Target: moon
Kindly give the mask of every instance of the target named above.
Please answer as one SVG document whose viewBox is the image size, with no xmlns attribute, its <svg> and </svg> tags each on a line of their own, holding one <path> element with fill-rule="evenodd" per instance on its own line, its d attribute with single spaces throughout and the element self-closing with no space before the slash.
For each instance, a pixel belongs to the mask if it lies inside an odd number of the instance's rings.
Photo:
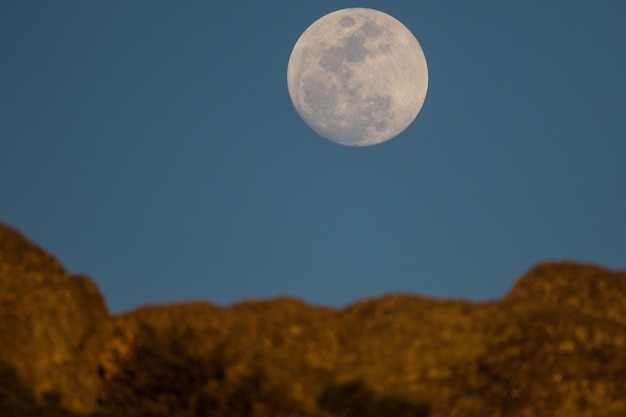
<svg viewBox="0 0 626 417">
<path fill-rule="evenodd" d="M 357 147 L 370 146 L 384 142 L 403 132 L 416 118 L 424 103 L 428 85 L 428 71 L 425 56 L 417 39 L 404 25 L 390 15 L 376 10 L 364 8 L 347 8 L 327 14 L 308 27 L 295 44 L 288 63 L 287 80 L 289 95 L 296 110 L 307 125 L 320 135 L 339 144 Z"/>
</svg>

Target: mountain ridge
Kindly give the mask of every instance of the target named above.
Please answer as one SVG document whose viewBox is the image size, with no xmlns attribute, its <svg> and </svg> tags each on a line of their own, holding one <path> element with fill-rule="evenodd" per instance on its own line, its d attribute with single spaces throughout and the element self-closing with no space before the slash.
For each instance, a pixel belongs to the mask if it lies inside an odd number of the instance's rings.
<svg viewBox="0 0 626 417">
<path fill-rule="evenodd" d="M 54 257 L 9 226 L 0 223 L 0 376 L 0 411 L 0 415 L 131 416 L 376 416 L 587 416 L 614 417 L 626 415 L 626 288 L 626 272 L 571 262 L 540 263 L 518 279 L 503 298 L 484 302 L 395 294 L 361 300 L 341 309 L 310 305 L 294 297 L 279 297 L 267 300 L 247 300 L 226 307 L 200 301 L 143 306 L 112 316 L 95 284 L 86 276 L 69 274 Z"/>
</svg>

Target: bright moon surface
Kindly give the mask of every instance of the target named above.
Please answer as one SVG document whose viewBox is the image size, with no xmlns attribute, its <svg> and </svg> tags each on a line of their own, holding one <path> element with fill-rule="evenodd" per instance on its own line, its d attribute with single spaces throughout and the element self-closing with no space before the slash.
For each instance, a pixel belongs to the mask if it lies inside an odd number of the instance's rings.
<svg viewBox="0 0 626 417">
<path fill-rule="evenodd" d="M 294 47 L 289 60 L 287 75 L 289 94 L 298 113 L 311 128 L 323 137 L 343 145 L 352 146 L 369 146 L 384 142 L 400 134 L 414 121 L 422 106 L 427 92 L 428 80 L 427 64 L 420 44 L 410 31 L 396 19 L 380 11 L 363 8 L 349 8 L 327 14 L 312 24 L 300 37 Z"/>
</svg>

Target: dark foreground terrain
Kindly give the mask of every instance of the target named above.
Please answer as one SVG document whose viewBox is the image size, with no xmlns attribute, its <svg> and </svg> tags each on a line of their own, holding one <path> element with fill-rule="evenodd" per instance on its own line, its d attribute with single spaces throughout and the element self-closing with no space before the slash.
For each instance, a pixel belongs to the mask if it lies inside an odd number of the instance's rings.
<svg viewBox="0 0 626 417">
<path fill-rule="evenodd" d="M 250 301 L 224 308 L 205 302 L 143 307 L 122 315 L 111 316 L 98 289 L 88 277 L 69 275 L 54 258 L 11 228 L 0 223 L 0 416 L 169 416 L 266 417 L 300 416 L 323 417 L 488 417 L 493 416 L 626 417 L 626 272 L 613 272 L 596 266 L 570 263 L 546 263 L 529 270 L 502 300 L 477 304 L 459 300 L 439 300 L 413 295 L 397 295 L 362 301 L 342 310 L 309 306 L 296 299 L 283 298 L 266 301 Z"/>
</svg>

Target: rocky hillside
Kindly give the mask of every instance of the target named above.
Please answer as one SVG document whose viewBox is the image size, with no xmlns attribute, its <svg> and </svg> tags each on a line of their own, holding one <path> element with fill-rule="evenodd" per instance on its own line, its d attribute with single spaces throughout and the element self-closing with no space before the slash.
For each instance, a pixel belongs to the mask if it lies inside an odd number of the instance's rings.
<svg viewBox="0 0 626 417">
<path fill-rule="evenodd" d="M 413 295 L 397 295 L 362 301 L 342 310 L 308 306 L 300 300 L 284 298 L 264 301 L 248 301 L 224 309 L 206 302 L 144 307 L 123 315 L 111 316 L 97 287 L 86 277 L 71 275 L 51 256 L 10 227 L 0 224 L 0 416 L 95 416 L 338 417 L 494 417 L 499 416 L 626 417 L 626 273 L 610 271 L 596 266 L 571 263 L 548 263 L 537 266 L 517 281 L 504 299 L 486 303 L 434 299 Z"/>
</svg>

